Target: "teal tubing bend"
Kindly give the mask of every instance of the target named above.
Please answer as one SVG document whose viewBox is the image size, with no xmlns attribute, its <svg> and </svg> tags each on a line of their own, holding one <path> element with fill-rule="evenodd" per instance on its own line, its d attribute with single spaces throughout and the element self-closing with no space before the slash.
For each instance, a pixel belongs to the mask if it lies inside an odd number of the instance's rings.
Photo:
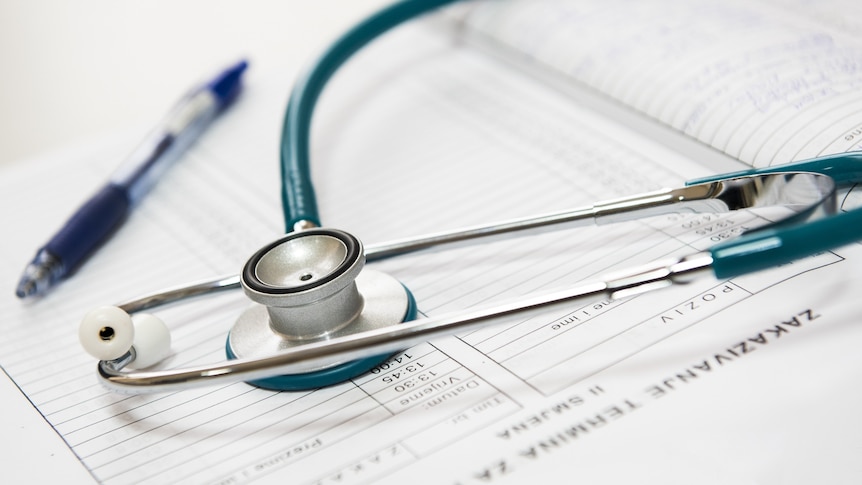
<svg viewBox="0 0 862 485">
<path fill-rule="evenodd" d="M 862 239 L 862 209 L 856 209 L 848 212 L 818 220 L 787 227 L 767 228 L 715 246 L 709 250 L 713 258 L 712 267 L 717 278 L 724 279 L 788 263 L 796 259 L 837 248 Z"/>
<path fill-rule="evenodd" d="M 685 185 L 693 185 L 746 176 L 785 172 L 812 172 L 830 176 L 835 182 L 837 187 L 845 187 L 862 181 L 862 151 L 849 152 L 829 155 L 811 159 L 763 168 L 756 168 L 704 177 L 687 181 Z"/>
<path fill-rule="evenodd" d="M 287 232 L 291 232 L 298 221 L 309 221 L 320 227 L 320 219 L 310 172 L 309 153 L 311 120 L 316 103 L 327 82 L 341 65 L 360 49 L 379 36 L 398 25 L 432 10 L 453 3 L 458 0 L 405 0 L 384 8 L 354 27 L 336 40 L 296 83 L 290 97 L 283 125 L 281 147 L 282 201 Z"/>
</svg>

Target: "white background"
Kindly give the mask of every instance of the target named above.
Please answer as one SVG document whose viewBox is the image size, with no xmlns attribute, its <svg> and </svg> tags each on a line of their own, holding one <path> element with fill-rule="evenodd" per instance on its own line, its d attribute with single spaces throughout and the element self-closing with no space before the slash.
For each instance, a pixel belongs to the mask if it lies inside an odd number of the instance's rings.
<svg viewBox="0 0 862 485">
<path fill-rule="evenodd" d="M 363 16 L 388 2 L 384 0 L 252 0 L 246 1 L 208 0 L 156 1 L 75 0 L 3 0 L 0 4 L 0 152 L 0 167 L 87 140 L 91 142 L 119 129 L 156 123 L 184 91 L 197 81 L 239 58 L 250 59 L 249 79 L 277 69 L 300 69 L 337 34 Z"/>
</svg>

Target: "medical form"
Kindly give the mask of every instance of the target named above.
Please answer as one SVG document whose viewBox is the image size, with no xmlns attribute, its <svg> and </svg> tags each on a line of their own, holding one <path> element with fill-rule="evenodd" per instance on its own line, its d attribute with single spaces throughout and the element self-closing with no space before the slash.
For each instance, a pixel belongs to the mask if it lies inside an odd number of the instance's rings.
<svg viewBox="0 0 862 485">
<path fill-rule="evenodd" d="M 133 396 L 110 393 L 96 383 L 94 363 L 75 343 L 78 318 L 93 306 L 121 301 L 166 286 L 238 271 L 251 251 L 282 233 L 278 194 L 277 135 L 289 79 L 254 77 L 245 96 L 158 185 L 120 232 L 76 276 L 36 305 L 22 306 L 9 289 L 0 301 L 5 320 L 0 365 L 97 483 L 500 483 L 547 482 L 766 483 L 853 482 L 862 475 L 858 459 L 860 391 L 858 276 L 862 248 L 856 244 L 752 275 L 721 281 L 712 279 L 618 301 L 597 301 L 532 318 L 507 317 L 494 327 L 424 343 L 398 353 L 363 376 L 335 386 L 305 392 L 271 392 L 240 383 L 173 393 Z M 323 102 L 313 137 L 313 168 L 324 224 L 348 230 L 369 244 L 483 221 L 520 216 L 678 184 L 688 178 L 855 147 L 852 118 L 862 100 L 845 86 L 862 81 L 849 59 L 862 59 L 862 40 L 827 20 L 825 6 L 813 24 L 768 2 L 676 3 L 668 16 L 650 15 L 655 27 L 638 29 L 636 14 L 625 21 L 635 36 L 623 45 L 610 45 L 601 28 L 625 11 L 648 15 L 641 7 L 606 0 L 563 7 L 537 2 L 485 4 L 404 28 L 365 52 L 336 79 Z M 447 251 L 423 252 L 370 264 L 399 278 L 415 294 L 421 314 L 431 316 L 563 287 L 624 267 L 699 250 L 768 222 L 760 214 L 672 214 L 643 221 L 567 231 Z M 162 311 L 174 335 L 172 367 L 223 360 L 226 331 L 248 303 L 238 292 Z M 70 160 L 51 160 L 4 174 L 0 186 L 3 200 L 20 193 L 22 182 L 50 170 L 55 197 L 73 206 L 124 151 L 118 140 Z M 825 60 L 817 73 L 793 68 L 798 78 L 771 79 L 739 92 L 759 55 L 791 64 L 800 50 Z M 742 33 L 775 25 L 807 26 L 803 30 L 762 30 L 747 67 L 717 58 L 719 50 L 752 47 L 712 44 L 710 34 L 739 28 Z M 578 33 L 608 44 L 601 57 L 618 61 L 606 70 L 554 20 L 576 14 L 591 19 Z M 23 230 L 10 232 L 1 263 L 11 279 L 42 235 Z M 63 219 L 51 206 L 36 201 L 5 216 L 17 228 L 33 217 Z M 661 62 L 692 55 L 698 75 L 665 81 Z M 662 29 L 687 22 L 706 46 L 696 55 Z M 487 50 L 515 44 L 542 76 Z M 676 92 L 706 91 L 699 105 L 693 96 L 672 102 L 664 89 Z M 627 69 L 642 71 L 648 81 L 637 83 Z M 837 113 L 831 119 L 819 101 L 826 99 Z M 562 75 L 573 77 L 572 89 L 560 87 Z M 622 99 L 641 111 L 621 110 Z M 841 203 L 854 204 L 852 191 Z"/>
</svg>

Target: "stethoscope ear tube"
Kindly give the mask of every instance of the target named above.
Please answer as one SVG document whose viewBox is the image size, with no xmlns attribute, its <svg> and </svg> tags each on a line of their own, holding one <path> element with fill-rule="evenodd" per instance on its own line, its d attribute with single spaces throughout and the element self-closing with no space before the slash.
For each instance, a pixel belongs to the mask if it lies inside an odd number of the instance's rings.
<svg viewBox="0 0 862 485">
<path fill-rule="evenodd" d="M 769 268 L 811 255 L 837 248 L 859 240 L 859 227 L 862 227 L 862 208 L 848 212 L 787 227 L 780 226 L 770 229 L 765 229 L 741 236 L 740 238 L 716 245 L 709 250 L 713 259 L 712 267 L 717 278 L 724 279 Z"/>
<path fill-rule="evenodd" d="M 232 329 L 228 345 L 239 350 L 228 354 L 237 360 L 203 367 L 151 372 L 126 372 L 127 357 L 99 362 L 99 373 L 108 387 L 119 391 L 154 392 L 235 380 L 251 380 L 256 383 L 280 374 L 297 375 L 297 369 L 325 363 L 334 358 L 351 359 L 384 354 L 430 339 L 493 324 L 496 317 L 582 299 L 608 298 L 617 299 L 629 297 L 713 273 L 721 279 L 762 269 L 854 241 L 855 236 L 851 228 L 862 222 L 862 210 L 798 225 L 788 224 L 762 230 L 714 247 L 711 251 L 694 254 L 677 260 L 657 262 L 552 294 L 530 298 L 492 308 L 441 318 L 423 319 L 402 323 L 403 312 L 383 326 L 364 326 L 343 336 L 325 325 L 334 314 L 317 307 L 332 296 L 324 286 L 334 282 L 327 275 L 349 270 L 361 251 L 361 242 L 338 230 L 314 229 L 289 234 L 266 246 L 251 258 L 244 269 L 243 279 L 260 280 L 257 284 L 242 283 L 248 295 L 266 310 L 262 313 L 254 309 Z M 809 216 L 833 199 L 834 185 L 827 176 L 805 173 L 790 173 L 755 177 L 740 187 L 749 189 L 730 192 L 729 200 L 746 199 L 745 207 L 761 207 L 749 186 L 762 189 L 765 205 L 789 203 L 791 208 L 800 205 L 805 209 L 799 215 Z M 176 289 L 123 304 L 119 308 L 129 313 L 239 286 L 238 277 L 229 277 Z M 265 358 L 255 358 L 241 335 L 249 323 L 256 329 L 263 322 L 279 336 L 298 337 L 302 346 L 286 345 L 279 339 Z M 323 328 L 327 335 L 297 330 L 295 323 L 313 320 L 318 312 L 323 316 L 310 330 Z M 646 196 L 646 206 L 663 206 L 667 193 Z M 326 248 L 334 249 L 339 257 L 307 258 Z M 819 189 L 798 199 L 778 196 L 785 192 L 798 197 L 798 188 Z M 351 269 L 345 277 L 350 280 L 360 277 Z M 346 311 L 342 320 L 352 320 L 353 311 Z M 630 210 L 633 201 L 626 199 L 621 205 Z M 284 307 L 281 297 L 290 297 L 292 303 Z M 323 337 L 325 341 L 311 342 L 308 337 Z M 251 332 L 254 342 L 258 341 L 259 332 Z M 584 212 L 591 217 L 596 212 L 594 208 Z M 399 294 L 404 292 L 396 280 Z M 323 244 L 324 240 L 340 244 Z M 729 185 L 736 187 L 740 180 Z"/>
</svg>

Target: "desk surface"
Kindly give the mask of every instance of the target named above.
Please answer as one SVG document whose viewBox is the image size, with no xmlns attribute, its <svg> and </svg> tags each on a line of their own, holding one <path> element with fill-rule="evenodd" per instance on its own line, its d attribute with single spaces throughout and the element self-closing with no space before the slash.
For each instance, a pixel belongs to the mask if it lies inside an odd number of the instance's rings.
<svg viewBox="0 0 862 485">
<path fill-rule="evenodd" d="M 8 0 L 0 3 L 0 64 L 4 67 L 0 98 L 0 132 L 4 133 L 0 151 L 0 166 L 68 146 L 84 139 L 96 139 L 118 128 L 156 123 L 188 86 L 227 63 L 243 56 L 251 61 L 248 77 L 258 76 L 274 69 L 298 69 L 345 27 L 387 1 L 381 0 L 325 0 L 314 2 L 259 0 L 241 2 L 191 0 L 186 2 L 85 0 L 81 2 Z"/>
</svg>

